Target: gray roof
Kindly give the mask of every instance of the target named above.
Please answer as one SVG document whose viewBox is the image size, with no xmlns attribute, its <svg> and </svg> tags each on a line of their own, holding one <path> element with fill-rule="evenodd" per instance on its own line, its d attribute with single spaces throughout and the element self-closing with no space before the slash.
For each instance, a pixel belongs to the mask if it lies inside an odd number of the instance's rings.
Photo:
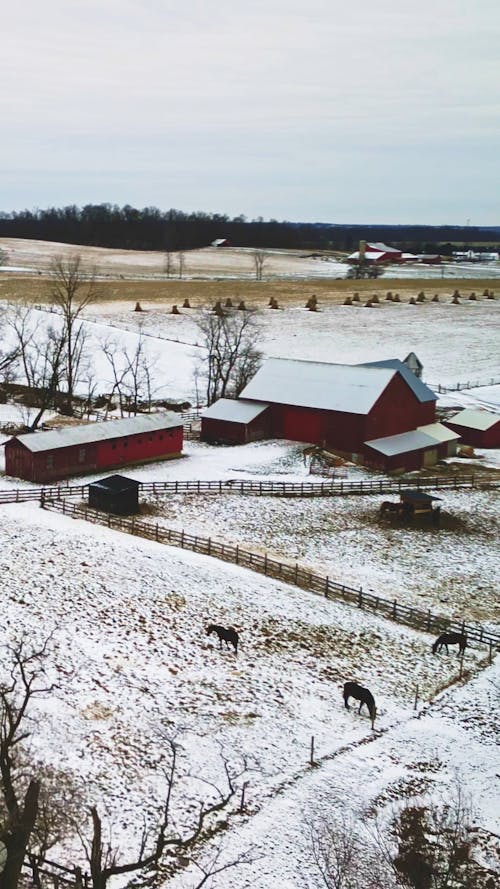
<svg viewBox="0 0 500 889">
<path fill-rule="evenodd" d="M 164 429 L 168 429 L 182 426 L 182 419 L 172 411 L 150 414 L 142 414 L 132 418 L 113 420 L 63 428 L 42 432 L 30 433 L 16 436 L 9 441 L 19 441 L 30 451 L 34 453 L 118 438 Z"/>
<path fill-rule="evenodd" d="M 365 442 L 366 445 L 384 455 L 389 457 L 414 451 L 436 447 L 436 440 L 430 436 L 423 433 L 418 430 L 413 430 L 404 433 Z"/>
<path fill-rule="evenodd" d="M 243 423 L 249 423 L 270 406 L 266 403 L 256 403 L 242 399 L 234 400 L 222 398 L 213 404 L 203 412 L 202 417 L 230 422 Z"/>
<path fill-rule="evenodd" d="M 398 359 L 386 359 L 378 361 L 366 363 L 360 366 L 369 367 L 379 367 L 392 368 L 399 373 L 410 387 L 419 401 L 422 403 L 430 401 L 436 401 L 437 397 L 434 392 L 411 371 L 406 364 Z"/>
<path fill-rule="evenodd" d="M 500 414 L 497 414 L 482 410 L 466 409 L 449 418 L 446 422 L 456 425 L 483 431 L 488 430 L 500 421 Z"/>
<path fill-rule="evenodd" d="M 395 374 L 394 369 L 374 366 L 336 364 L 298 360 L 269 358 L 241 393 L 242 398 L 252 400 L 365 415 L 370 411 Z"/>
</svg>

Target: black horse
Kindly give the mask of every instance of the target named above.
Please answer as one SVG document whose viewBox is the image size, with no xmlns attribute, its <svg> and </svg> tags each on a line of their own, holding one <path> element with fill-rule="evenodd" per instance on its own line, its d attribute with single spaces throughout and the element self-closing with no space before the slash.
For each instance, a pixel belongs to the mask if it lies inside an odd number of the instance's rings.
<svg viewBox="0 0 500 889">
<path fill-rule="evenodd" d="M 370 691 L 355 682 L 345 682 L 343 690 L 343 696 L 346 709 L 349 709 L 348 701 L 351 696 L 360 702 L 358 713 L 361 709 L 364 703 L 369 711 L 373 730 L 376 713 L 376 707 L 374 698 Z"/>
<path fill-rule="evenodd" d="M 458 644 L 459 648 L 458 652 L 459 656 L 463 654 L 467 645 L 468 640 L 466 635 L 462 633 L 442 633 L 433 644 L 432 649 L 433 654 L 438 653 L 443 647 L 446 649 L 446 653 L 449 654 L 448 645 L 453 644 Z"/>
<path fill-rule="evenodd" d="M 234 628 L 226 628 L 218 625 L 210 624 L 207 629 L 207 635 L 209 635 L 213 632 L 215 632 L 219 638 L 220 648 L 222 648 L 222 642 L 224 641 L 227 647 L 232 644 L 235 654 L 237 654 L 239 636 L 237 632 Z"/>
</svg>

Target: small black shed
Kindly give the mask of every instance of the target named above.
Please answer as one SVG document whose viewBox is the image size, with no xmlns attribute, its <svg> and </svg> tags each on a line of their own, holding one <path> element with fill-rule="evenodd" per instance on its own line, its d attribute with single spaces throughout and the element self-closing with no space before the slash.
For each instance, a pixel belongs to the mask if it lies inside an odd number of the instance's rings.
<svg viewBox="0 0 500 889">
<path fill-rule="evenodd" d="M 139 482 L 121 475 L 116 474 L 89 484 L 89 506 L 103 511 L 119 515 L 128 515 L 137 514 L 139 507 Z"/>
</svg>

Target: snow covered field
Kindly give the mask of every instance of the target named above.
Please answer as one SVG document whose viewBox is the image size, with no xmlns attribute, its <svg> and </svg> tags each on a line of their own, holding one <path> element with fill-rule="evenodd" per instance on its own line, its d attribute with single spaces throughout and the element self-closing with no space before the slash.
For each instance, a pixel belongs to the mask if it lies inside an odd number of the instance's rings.
<svg viewBox="0 0 500 889">
<path fill-rule="evenodd" d="M 211 790 L 192 775 L 222 784 L 219 742 L 235 763 L 248 757 L 247 814 L 231 817 L 221 853 L 231 858 L 254 845 L 260 856 L 251 866 L 228 870 L 213 882 L 219 888 L 296 889 L 312 870 L 303 824 L 314 813 L 341 809 L 363 820 L 369 807 L 425 787 L 437 795 L 458 776 L 475 803 L 477 824 L 498 834 L 495 745 L 499 726 L 493 715 L 498 699 L 499 663 L 486 667 L 487 649 L 469 648 L 465 659 L 473 679 L 445 689 L 429 707 L 424 702 L 457 676 L 457 657 L 430 654 L 431 638 L 347 606 L 331 602 L 230 565 L 65 518 L 29 505 L 1 506 L 0 557 L 4 611 L 0 640 L 4 644 L 25 634 L 38 641 L 53 632 L 49 671 L 59 679 L 55 694 L 37 704 L 39 719 L 30 744 L 34 757 L 72 775 L 86 804 L 96 803 L 113 823 L 113 836 L 127 858 L 138 846 L 142 812 L 152 818 L 163 800 L 166 738 L 177 736 L 182 749 L 182 783 L 176 802 L 181 827 L 193 816 L 196 797 Z M 335 579 L 457 617 L 471 617 L 498 630 L 498 495 L 486 492 L 444 492 L 442 530 L 402 529 L 380 521 L 377 498 L 301 501 L 235 497 L 176 498 L 151 502 L 149 520 L 269 550 L 317 567 Z M 439 383 L 498 376 L 499 302 L 487 301 L 458 305 L 385 305 L 368 312 L 336 305 L 316 314 L 295 309 L 263 314 L 260 342 L 264 354 L 350 363 L 416 352 L 424 363 L 424 378 Z M 154 357 L 156 394 L 193 400 L 197 334 L 191 315 L 171 316 L 167 308 L 135 314 L 117 304 L 102 304 L 86 313 L 94 344 L 93 368 L 104 389 L 109 383 L 98 340 L 103 335 L 135 343 L 140 325 Z M 135 468 L 126 474 L 142 480 L 252 477 L 309 480 L 300 447 L 284 441 L 221 449 L 188 442 L 184 460 Z M 340 693 L 343 680 L 355 678 L 372 689 L 378 704 L 377 732 L 371 733 L 368 717 L 344 709 Z M 443 404 L 500 404 L 500 386 L 444 395 Z M 241 650 L 237 658 L 204 632 L 210 621 L 241 630 Z M 167 885 L 190 889 L 200 877 L 189 867 Z M 307 765 L 313 735 L 319 768 Z M 422 696 L 419 711 L 412 710 L 416 683 Z M 12 406 L 3 405 L 0 420 L 11 419 Z M 499 455 L 491 454 L 479 463 L 493 466 Z M 20 485 L 3 477 L 1 489 Z M 40 311 L 39 324 L 56 317 Z"/>
</svg>

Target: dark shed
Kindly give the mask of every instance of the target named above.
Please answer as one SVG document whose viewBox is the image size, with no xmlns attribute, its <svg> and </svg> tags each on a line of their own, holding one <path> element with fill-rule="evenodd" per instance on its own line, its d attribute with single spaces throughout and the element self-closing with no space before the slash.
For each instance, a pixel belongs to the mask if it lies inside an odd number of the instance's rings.
<svg viewBox="0 0 500 889">
<path fill-rule="evenodd" d="M 140 482 L 117 474 L 89 484 L 89 506 L 103 511 L 119 515 L 131 515 L 138 513 L 139 503 L 139 492 Z"/>
</svg>

